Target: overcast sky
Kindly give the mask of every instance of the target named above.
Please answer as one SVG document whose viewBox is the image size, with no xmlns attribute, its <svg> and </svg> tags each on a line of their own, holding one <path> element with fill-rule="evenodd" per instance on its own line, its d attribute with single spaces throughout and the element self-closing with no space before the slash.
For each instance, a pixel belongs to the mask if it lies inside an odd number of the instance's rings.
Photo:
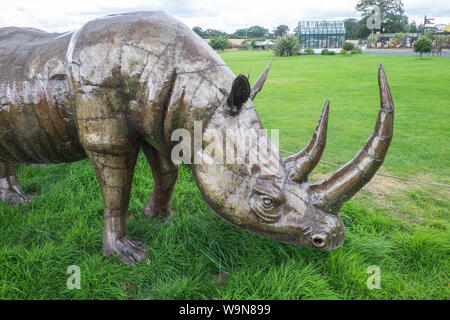
<svg viewBox="0 0 450 320">
<path fill-rule="evenodd" d="M 63 32 L 77 29 L 89 20 L 109 14 L 127 12 L 147 10 L 162 10 L 176 17 L 190 27 L 199 26 L 205 29 L 210 28 L 223 30 L 231 33 L 238 29 L 258 25 L 262 26 L 271 30 L 279 24 L 287 24 L 291 30 L 296 26 L 299 20 L 335 20 L 359 16 L 355 9 L 358 0 L 296 0 L 292 1 L 282 0 L 223 0 L 219 1 L 207 0 L 77 0 L 70 1 L 34 0 L 0 0 L 0 27 L 14 26 L 39 28 L 46 31 Z M 450 24 L 450 0 L 402 0 L 407 15 L 419 25 L 423 20 L 423 15 L 436 18 L 435 23 Z"/>
</svg>

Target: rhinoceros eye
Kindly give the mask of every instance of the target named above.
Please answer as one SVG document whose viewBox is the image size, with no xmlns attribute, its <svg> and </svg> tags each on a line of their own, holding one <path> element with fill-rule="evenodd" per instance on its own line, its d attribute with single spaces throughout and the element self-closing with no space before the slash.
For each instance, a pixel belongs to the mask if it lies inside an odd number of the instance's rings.
<svg viewBox="0 0 450 320">
<path fill-rule="evenodd" d="M 268 209 L 270 209 L 273 205 L 274 202 L 273 202 L 271 198 L 267 197 L 263 197 L 263 206 Z"/>
<path fill-rule="evenodd" d="M 250 199 L 250 205 L 251 213 L 259 220 L 266 223 L 274 223 L 278 221 L 283 214 L 284 210 L 283 204 L 284 200 L 284 196 L 278 186 L 272 182 L 265 181 L 256 185 L 253 191 L 253 193 Z"/>
</svg>

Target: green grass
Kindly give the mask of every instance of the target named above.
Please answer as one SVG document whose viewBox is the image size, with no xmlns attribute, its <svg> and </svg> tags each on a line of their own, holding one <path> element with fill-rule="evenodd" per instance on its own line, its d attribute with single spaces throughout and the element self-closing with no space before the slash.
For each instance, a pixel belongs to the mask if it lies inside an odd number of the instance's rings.
<svg viewBox="0 0 450 320">
<path fill-rule="evenodd" d="M 265 87 L 254 101 L 265 128 L 276 128 L 280 130 L 280 148 L 291 151 L 300 150 L 310 139 L 327 97 L 331 100 L 327 146 L 322 159 L 338 163 L 345 163 L 352 158 L 364 143 L 373 129 L 380 104 L 377 80 L 378 63 L 383 63 L 390 86 L 395 105 L 395 120 L 394 137 L 383 170 L 405 176 L 430 175 L 438 182 L 450 183 L 450 143 L 447 138 L 450 132 L 450 59 L 426 57 L 422 60 L 415 56 L 364 55 L 338 56 L 303 56 L 274 58 L 271 52 L 239 52 L 227 51 L 221 56 L 234 72 L 247 74 L 250 67 L 252 84 L 273 57 L 273 63 Z"/>
<path fill-rule="evenodd" d="M 129 212 L 129 233 L 132 238 L 145 242 L 151 254 L 150 260 L 131 267 L 124 266 L 115 258 L 105 258 L 100 254 L 103 224 L 101 194 L 92 168 L 87 160 L 44 168 L 19 167 L 19 178 L 25 191 L 38 196 L 26 207 L 9 207 L 0 203 L 0 299 L 185 299 L 449 299 L 449 189 L 380 179 L 378 188 L 362 191 L 342 208 L 341 215 L 347 228 L 346 240 L 340 249 L 330 252 L 321 252 L 263 238 L 238 229 L 215 216 L 202 199 L 189 170 L 182 166 L 172 205 L 177 214 L 168 222 L 146 219 L 141 212 L 153 188 L 150 168 L 141 154 L 136 170 Z M 364 143 L 373 128 L 378 108 L 377 65 L 383 61 L 396 106 L 394 139 L 381 172 L 449 183 L 449 132 L 450 62 L 449 58 L 396 56 L 356 55 L 347 57 L 335 56 L 305 56 L 275 59 L 265 87 L 254 101 L 265 127 L 280 129 L 280 148 L 292 151 L 301 149 L 310 138 L 326 97 L 331 99 L 330 118 L 327 147 L 322 159 L 339 163 L 347 162 Z M 234 72 L 247 74 L 251 66 L 253 82 L 273 56 L 268 52 L 225 52 L 221 55 Z M 81 269 L 81 290 L 68 290 L 66 285 L 68 265 L 78 265 Z M 366 268 L 375 264 L 381 268 L 381 290 L 368 290 Z M 331 172 L 333 168 L 320 164 L 315 171 L 315 178 Z"/>
</svg>

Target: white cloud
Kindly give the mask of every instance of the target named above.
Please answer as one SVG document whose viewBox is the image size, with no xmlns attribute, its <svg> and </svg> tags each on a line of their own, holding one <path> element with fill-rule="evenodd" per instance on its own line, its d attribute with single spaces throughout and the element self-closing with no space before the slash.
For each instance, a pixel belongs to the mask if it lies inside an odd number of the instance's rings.
<svg viewBox="0 0 450 320">
<path fill-rule="evenodd" d="M 342 19 L 352 17 L 358 17 L 355 7 L 358 0 L 289 1 L 285 0 L 268 1 L 258 0 L 232 0 L 222 1 L 200 0 L 132 0 L 123 1 L 113 0 L 77 0 L 68 2 L 64 1 L 40 0 L 0 0 L 0 27 L 11 26 L 32 27 L 50 31 L 60 32 L 77 29 L 86 22 L 94 18 L 114 13 L 148 10 L 162 10 L 176 17 L 190 27 L 197 26 L 224 30 L 230 33 L 245 26 L 260 25 L 270 29 L 280 24 L 287 24 L 292 30 L 300 20 Z M 435 23 L 450 23 L 450 0 L 403 0 L 405 9 L 411 20 L 421 23 L 425 14 L 436 18 Z"/>
</svg>

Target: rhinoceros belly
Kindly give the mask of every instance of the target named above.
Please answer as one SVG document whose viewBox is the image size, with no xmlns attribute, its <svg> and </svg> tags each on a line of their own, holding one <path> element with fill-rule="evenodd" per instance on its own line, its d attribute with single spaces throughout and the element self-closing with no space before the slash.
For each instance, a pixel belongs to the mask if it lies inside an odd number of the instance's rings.
<svg viewBox="0 0 450 320">
<path fill-rule="evenodd" d="M 67 92 L 64 79 L 49 79 L 45 80 L 33 79 L 34 80 L 6 82 L 0 83 L 0 160 L 7 161 L 35 163 L 47 163 L 70 162 L 84 158 L 85 154 L 79 142 L 74 117 L 74 107 Z"/>
</svg>

